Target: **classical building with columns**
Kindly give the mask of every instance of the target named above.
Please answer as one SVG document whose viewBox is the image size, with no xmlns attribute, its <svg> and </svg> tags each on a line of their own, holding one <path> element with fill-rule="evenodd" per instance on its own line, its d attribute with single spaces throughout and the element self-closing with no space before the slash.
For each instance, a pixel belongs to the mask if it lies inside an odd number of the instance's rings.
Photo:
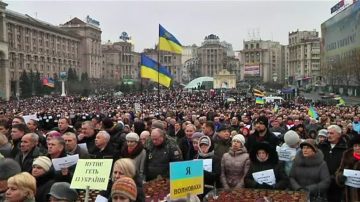
<svg viewBox="0 0 360 202">
<path fill-rule="evenodd" d="M 70 68 L 76 69 L 79 76 L 86 71 L 90 78 L 101 78 L 102 67 L 101 38 L 101 31 L 99 27 L 99 23 L 88 16 L 85 21 L 75 18 L 59 26 L 52 25 L 48 23 L 38 19 L 6 9 L 7 4 L 0 0 L 0 97 L 7 100 L 12 96 L 19 95 L 21 91 L 19 84 L 19 78 L 24 70 L 28 72 L 32 71 L 40 73 L 41 78 L 46 77 L 54 77 L 62 71 L 66 71 Z"/>
</svg>

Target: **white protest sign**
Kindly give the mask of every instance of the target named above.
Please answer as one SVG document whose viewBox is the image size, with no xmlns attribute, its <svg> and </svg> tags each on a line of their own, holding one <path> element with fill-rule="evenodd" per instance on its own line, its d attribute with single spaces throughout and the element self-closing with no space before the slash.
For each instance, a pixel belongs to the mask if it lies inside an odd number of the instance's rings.
<svg viewBox="0 0 360 202">
<path fill-rule="evenodd" d="M 140 103 L 134 103 L 135 112 L 138 113 L 142 112 L 141 111 L 141 107 Z"/>
<path fill-rule="evenodd" d="M 58 171 L 62 169 L 63 168 L 67 168 L 71 166 L 76 164 L 77 163 L 79 159 L 79 155 L 77 154 L 73 155 L 70 155 L 65 157 L 52 159 L 52 162 L 55 170 Z"/>
<path fill-rule="evenodd" d="M 95 200 L 95 202 L 108 202 L 108 199 L 100 195 L 98 195 Z"/>
<path fill-rule="evenodd" d="M 81 143 L 77 145 L 79 146 L 79 147 L 87 152 L 88 152 L 87 144 L 85 143 Z"/>
<path fill-rule="evenodd" d="M 112 166 L 112 159 L 79 159 L 72 179 L 70 188 L 75 189 L 80 189 L 101 190 L 106 190 L 108 185 L 110 173 Z"/>
<path fill-rule="evenodd" d="M 276 182 L 276 180 L 273 169 L 268 169 L 270 170 L 266 170 L 258 172 L 252 173 L 252 175 L 254 179 L 257 183 L 261 184 L 265 183 L 269 185 L 274 185 Z"/>
<path fill-rule="evenodd" d="M 345 185 L 350 186 L 356 188 L 360 188 L 360 171 L 358 170 L 344 169 L 343 175 L 347 177 L 346 182 L 345 180 Z"/>
<path fill-rule="evenodd" d="M 203 168 L 205 171 L 212 172 L 212 159 L 203 159 Z"/>
<path fill-rule="evenodd" d="M 32 119 L 37 121 L 38 119 L 36 114 L 32 114 L 34 115 L 29 115 L 23 116 L 23 118 L 26 124 Z"/>
<path fill-rule="evenodd" d="M 277 146 L 276 151 L 277 149 L 278 156 L 280 161 L 292 161 L 295 157 L 297 151 L 295 150 L 297 149 L 291 148 L 282 148 Z"/>
</svg>

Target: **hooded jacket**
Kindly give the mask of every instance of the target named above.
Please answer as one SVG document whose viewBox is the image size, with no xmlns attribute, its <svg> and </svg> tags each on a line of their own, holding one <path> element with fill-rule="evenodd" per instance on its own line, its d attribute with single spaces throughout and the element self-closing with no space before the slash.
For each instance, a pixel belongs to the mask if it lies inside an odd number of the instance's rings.
<svg viewBox="0 0 360 202">
<path fill-rule="evenodd" d="M 272 189 L 270 188 L 277 189 L 286 189 L 288 185 L 288 178 L 284 170 L 284 164 L 278 160 L 278 155 L 276 151 L 269 144 L 264 142 L 265 143 L 260 143 L 256 145 L 254 149 L 250 152 L 250 159 L 251 161 L 249 170 L 245 178 L 245 187 L 250 188 L 265 188 Z M 263 186 L 263 185 L 256 182 L 253 177 L 253 173 L 267 170 L 271 170 L 269 169 L 273 169 L 275 175 L 276 181 L 275 185 L 269 186 Z M 257 158 L 257 152 L 260 150 L 265 150 L 268 154 L 268 158 L 266 161 L 262 162 Z"/>
<path fill-rule="evenodd" d="M 304 189 L 310 192 L 310 196 L 315 196 L 319 193 L 320 194 L 325 195 L 330 184 L 330 176 L 328 168 L 326 162 L 323 160 L 324 156 L 322 152 L 318 150 L 313 157 L 305 158 L 301 150 L 296 154 L 292 168 L 290 172 L 290 185 L 293 190 L 297 190 Z"/>
<path fill-rule="evenodd" d="M 222 159 L 221 162 L 221 174 L 220 179 L 222 184 L 225 189 L 234 188 L 243 188 L 244 186 L 244 180 L 245 176 L 248 171 L 250 166 L 250 162 L 249 155 L 246 149 L 243 145 L 238 151 L 234 151 L 231 147 L 229 152 L 224 154 Z"/>
</svg>

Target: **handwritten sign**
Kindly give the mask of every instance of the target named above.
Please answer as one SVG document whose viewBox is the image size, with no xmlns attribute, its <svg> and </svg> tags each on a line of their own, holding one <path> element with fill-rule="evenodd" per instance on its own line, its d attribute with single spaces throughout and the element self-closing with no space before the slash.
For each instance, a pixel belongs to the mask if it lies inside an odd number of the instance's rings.
<svg viewBox="0 0 360 202">
<path fill-rule="evenodd" d="M 190 161 L 174 162 L 170 163 L 170 198 L 173 199 L 182 198 L 187 196 L 187 194 L 193 194 L 195 195 L 203 193 L 203 176 L 204 178 L 203 169 L 203 160 L 194 160 Z"/>
<path fill-rule="evenodd" d="M 34 115 L 29 115 L 23 116 L 23 118 L 26 124 L 32 119 L 37 121 L 38 119 L 36 114 L 32 114 Z"/>
<path fill-rule="evenodd" d="M 106 190 L 107 188 L 108 183 L 113 160 L 111 159 L 79 159 L 77 164 L 76 167 L 74 175 L 71 182 L 71 186 L 69 186 L 73 189 L 85 189 L 89 186 L 89 189 L 98 190 Z"/>
<path fill-rule="evenodd" d="M 343 175 L 347 177 L 346 182 L 345 180 L 345 185 L 356 188 L 360 188 L 360 171 L 358 170 L 344 169 Z"/>
<path fill-rule="evenodd" d="M 297 149 L 291 148 L 285 148 L 277 147 L 276 149 L 278 154 L 279 160 L 282 161 L 293 161 L 293 160 L 295 157 L 297 151 L 295 150 Z"/>
<path fill-rule="evenodd" d="M 254 179 L 257 183 L 261 184 L 265 183 L 269 185 L 274 185 L 276 182 L 276 180 L 273 169 L 269 169 L 269 170 L 262 171 L 253 173 L 252 175 Z"/>
<path fill-rule="evenodd" d="M 70 155 L 65 157 L 52 159 L 52 162 L 55 170 L 58 171 L 62 169 L 63 168 L 67 168 L 71 166 L 76 164 L 77 163 L 79 159 L 79 155 L 77 154 L 73 155 Z"/>
</svg>

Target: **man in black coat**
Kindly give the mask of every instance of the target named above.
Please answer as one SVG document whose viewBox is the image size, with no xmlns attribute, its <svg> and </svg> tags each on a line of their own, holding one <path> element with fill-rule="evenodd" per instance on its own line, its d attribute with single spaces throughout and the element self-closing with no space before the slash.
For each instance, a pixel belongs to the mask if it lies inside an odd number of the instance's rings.
<svg viewBox="0 0 360 202">
<path fill-rule="evenodd" d="M 328 190 L 327 197 L 329 202 L 336 202 L 341 201 L 342 193 L 343 189 L 336 184 L 335 177 L 335 173 L 339 167 L 342 159 L 343 153 L 347 148 L 347 144 L 342 136 L 340 127 L 336 125 L 331 125 L 327 128 L 328 132 L 328 140 L 323 143 L 319 144 L 319 149 L 323 152 L 324 156 L 324 160 L 327 164 L 331 178 L 331 182 L 330 186 Z"/>
<path fill-rule="evenodd" d="M 279 143 L 279 139 L 272 133 L 269 131 L 268 126 L 268 121 L 267 117 L 263 116 L 260 116 L 255 122 L 255 133 L 249 136 L 246 143 L 245 142 L 245 146 L 249 153 L 252 149 L 258 142 L 263 142 L 265 141 L 269 143 L 272 147 L 276 148 L 276 147 Z"/>
<path fill-rule="evenodd" d="M 33 161 L 36 158 L 42 154 L 37 146 L 38 142 L 38 135 L 35 133 L 29 133 L 24 135 L 21 139 L 20 148 L 20 152 L 16 155 L 15 159 L 19 164 L 20 165 L 23 172 L 27 172 L 31 173 Z"/>
</svg>

